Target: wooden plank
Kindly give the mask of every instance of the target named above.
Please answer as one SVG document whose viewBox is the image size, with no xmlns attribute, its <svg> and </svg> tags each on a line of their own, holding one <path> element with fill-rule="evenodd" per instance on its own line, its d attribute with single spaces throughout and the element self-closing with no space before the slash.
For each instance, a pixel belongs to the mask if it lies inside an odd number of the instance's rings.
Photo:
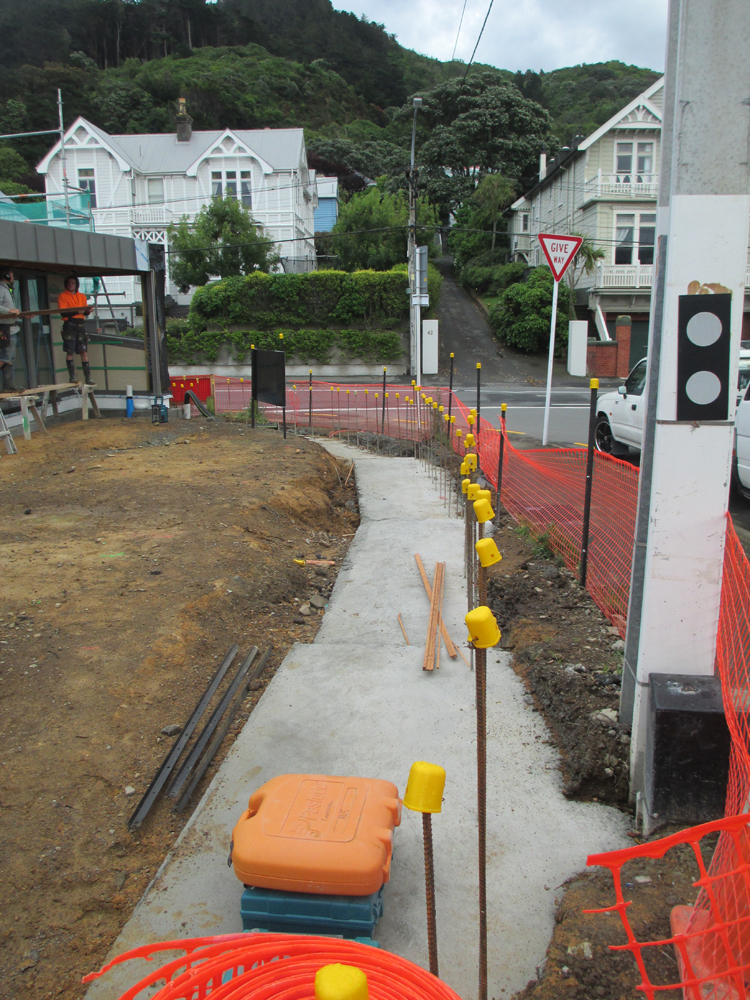
<svg viewBox="0 0 750 1000">
<path fill-rule="evenodd" d="M 401 619 L 401 613 L 398 613 L 397 618 L 398 622 L 400 626 L 405 639 L 407 645 L 410 645 L 407 634 Z"/>
<path fill-rule="evenodd" d="M 450 637 L 443 620 L 441 610 L 440 619 L 440 628 L 441 634 L 446 645 L 446 649 L 450 658 L 454 659 L 457 655 L 457 650 Z M 415 553 L 415 559 L 429 600 L 432 601 L 432 588 L 427 577 L 420 555 Z"/>
<path fill-rule="evenodd" d="M 430 611 L 423 664 L 423 670 L 431 671 L 435 669 L 436 660 L 439 667 L 439 653 L 440 647 L 439 630 L 440 610 L 442 599 L 445 566 L 444 562 L 436 562 L 430 607 Z"/>
</svg>

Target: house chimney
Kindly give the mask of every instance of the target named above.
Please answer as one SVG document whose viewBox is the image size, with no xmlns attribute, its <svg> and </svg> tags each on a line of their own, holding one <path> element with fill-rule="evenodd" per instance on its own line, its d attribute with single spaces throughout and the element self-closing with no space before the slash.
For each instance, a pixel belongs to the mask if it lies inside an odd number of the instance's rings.
<svg viewBox="0 0 750 1000">
<path fill-rule="evenodd" d="M 176 133 L 178 142 L 189 142 L 192 134 L 192 118 L 187 114 L 186 105 L 186 99 L 182 97 L 178 99 L 178 113 L 176 117 Z"/>
<path fill-rule="evenodd" d="M 539 182 L 545 179 L 547 171 L 547 164 L 546 147 L 543 147 L 539 157 Z"/>
</svg>

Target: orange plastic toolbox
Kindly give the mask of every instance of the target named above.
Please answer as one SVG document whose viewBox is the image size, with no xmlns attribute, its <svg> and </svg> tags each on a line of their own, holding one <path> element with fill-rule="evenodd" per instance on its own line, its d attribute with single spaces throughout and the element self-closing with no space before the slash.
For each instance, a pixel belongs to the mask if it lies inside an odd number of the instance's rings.
<svg viewBox="0 0 750 1000">
<path fill-rule="evenodd" d="M 247 886 L 307 893 L 361 896 L 373 894 L 389 879 L 394 829 L 400 822 L 400 802 L 396 786 L 390 782 L 365 778 L 299 774 L 279 776 L 266 783 L 251 796 L 249 804 L 233 831 L 232 860 L 237 878 Z"/>
</svg>

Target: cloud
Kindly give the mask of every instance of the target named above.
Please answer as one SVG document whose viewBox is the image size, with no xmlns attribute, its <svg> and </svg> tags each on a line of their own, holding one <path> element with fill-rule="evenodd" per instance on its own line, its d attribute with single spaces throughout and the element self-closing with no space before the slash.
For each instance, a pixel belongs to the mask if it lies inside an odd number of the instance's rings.
<svg viewBox="0 0 750 1000">
<path fill-rule="evenodd" d="M 512 4 L 505 0 L 495 0 L 475 59 L 508 70 L 542 69 L 546 71 L 583 62 L 592 63 L 618 59 L 625 63 L 663 70 L 668 0 L 631 0 L 626 5 L 607 0 L 523 0 Z M 463 0 L 333 0 L 334 6 L 381 23 L 406 47 L 442 60 L 450 60 L 455 44 Z M 470 57 L 487 11 L 488 0 L 466 0 L 466 8 L 455 56 L 467 61 Z"/>
</svg>

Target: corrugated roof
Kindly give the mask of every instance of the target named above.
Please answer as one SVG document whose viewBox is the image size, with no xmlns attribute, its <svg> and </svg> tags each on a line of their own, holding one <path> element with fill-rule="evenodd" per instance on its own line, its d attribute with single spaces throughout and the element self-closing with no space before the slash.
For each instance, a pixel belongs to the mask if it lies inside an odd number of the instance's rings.
<svg viewBox="0 0 750 1000">
<path fill-rule="evenodd" d="M 123 275 L 140 273 L 136 256 L 134 239 L 102 234 L 0 219 L 0 263 L 59 271 L 75 268 L 79 275 Z"/>
<path fill-rule="evenodd" d="M 118 152 L 140 173 L 183 173 L 225 135 L 225 131 L 194 131 L 189 142 L 178 142 L 175 134 L 134 134 L 109 136 L 92 126 L 102 140 Z M 298 168 L 302 159 L 304 136 L 303 129 L 231 130 L 231 134 L 254 152 L 276 170 L 289 170 Z"/>
</svg>

